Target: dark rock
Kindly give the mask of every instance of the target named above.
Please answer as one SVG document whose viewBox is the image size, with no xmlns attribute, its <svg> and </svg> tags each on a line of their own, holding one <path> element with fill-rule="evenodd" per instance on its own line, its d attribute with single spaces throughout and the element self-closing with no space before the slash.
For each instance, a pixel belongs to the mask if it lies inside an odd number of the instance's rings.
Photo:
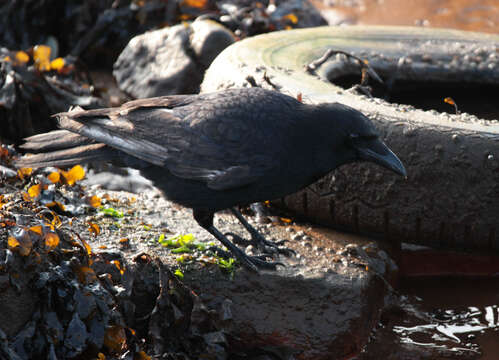
<svg viewBox="0 0 499 360">
<path fill-rule="evenodd" d="M 58 318 L 56 312 L 50 311 L 45 314 L 44 325 L 46 333 L 46 337 L 50 339 L 50 342 L 56 344 L 62 342 L 64 339 L 64 331 L 63 327 Z"/>
<path fill-rule="evenodd" d="M 322 17 L 318 10 L 307 0 L 264 1 L 259 2 L 240 0 L 232 0 L 219 3 L 219 6 L 221 15 L 217 17 L 217 20 L 234 32 L 238 37 L 242 38 L 268 32 L 293 28 L 300 28 L 320 26 L 327 24 L 326 20 Z"/>
<path fill-rule="evenodd" d="M 88 333 L 85 325 L 80 319 L 77 313 L 74 313 L 73 317 L 66 331 L 66 336 L 64 342 L 64 346 L 66 349 L 66 358 L 73 358 L 80 354 L 84 351 L 86 342 L 88 338 Z"/>
<path fill-rule="evenodd" d="M 3 358 L 13 360 L 22 360 L 22 358 L 13 351 L 9 346 L 7 336 L 0 328 L 0 358 Z"/>
<path fill-rule="evenodd" d="M 11 347 L 21 358 L 26 359 L 31 357 L 33 349 L 32 342 L 35 334 L 36 328 L 36 321 L 32 320 L 32 321 L 28 322 L 24 328 L 16 335 L 12 341 L 12 345 Z"/>
<path fill-rule="evenodd" d="M 295 15 L 297 21 L 295 25 L 296 28 L 303 28 L 320 26 L 327 25 L 327 22 L 318 10 L 307 0 L 289 0 L 287 1 L 280 1 L 273 11 L 270 14 L 273 19 L 277 20 L 285 18 L 287 15 L 291 14 Z"/>
<path fill-rule="evenodd" d="M 0 330 L 4 331 L 6 335 L 10 337 L 16 334 L 31 319 L 35 306 L 36 301 L 34 297 L 35 294 L 26 282 L 22 281 L 20 292 L 12 286 L 5 283 L 1 286 L 7 285 L 4 289 L 0 289 Z"/>
<path fill-rule="evenodd" d="M 185 280 L 199 295 L 208 308 L 217 308 L 228 309 L 227 299 L 230 299 L 230 310 L 228 310 L 231 325 L 228 331 L 229 347 L 232 351 L 242 351 L 246 353 L 253 353 L 259 349 L 264 349 L 282 359 L 297 357 L 301 359 L 323 359 L 344 358 L 357 354 L 365 344 L 372 328 L 377 321 L 379 310 L 383 305 L 385 295 L 390 291 L 390 287 L 384 277 L 390 278 L 396 270 L 391 266 L 392 260 L 377 251 L 369 255 L 359 247 L 362 256 L 350 254 L 345 258 L 335 254 L 325 253 L 318 258 L 313 252 L 298 248 L 302 259 L 300 264 L 288 264 L 284 270 L 276 272 L 264 272 L 258 276 L 244 271 L 237 272 L 232 280 L 224 279 L 216 274 L 205 275 L 197 273 L 191 278 L 187 273 Z"/>
<path fill-rule="evenodd" d="M 142 98 L 174 94 L 195 93 L 199 91 L 199 86 L 203 77 L 204 71 L 218 54 L 220 52 L 234 41 L 233 35 L 221 25 L 209 20 L 201 20 L 188 24 L 181 24 L 171 27 L 145 33 L 132 39 L 116 61 L 113 73 L 121 90 L 135 98 Z"/>
<path fill-rule="evenodd" d="M 90 320 L 88 326 L 89 334 L 88 343 L 97 349 L 103 348 L 104 340 L 105 336 L 106 322 L 101 319 L 95 317 Z"/>
<path fill-rule="evenodd" d="M 81 290 L 77 289 L 74 293 L 73 297 L 73 301 L 75 302 L 76 311 L 81 319 L 86 319 L 96 311 L 96 303 L 94 298 L 88 290 L 84 289 Z"/>
</svg>

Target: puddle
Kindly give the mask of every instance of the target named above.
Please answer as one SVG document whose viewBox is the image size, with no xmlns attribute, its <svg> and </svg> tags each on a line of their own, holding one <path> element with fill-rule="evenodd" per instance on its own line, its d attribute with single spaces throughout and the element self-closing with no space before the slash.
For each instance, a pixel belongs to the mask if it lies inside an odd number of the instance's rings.
<svg viewBox="0 0 499 360">
<path fill-rule="evenodd" d="M 363 359 L 374 359 L 378 358 L 395 359 L 468 359 L 497 360 L 499 351 L 499 277 L 491 278 L 439 278 L 402 279 L 399 291 L 403 299 L 403 305 L 387 311 L 383 314 L 380 326 L 373 336 L 372 340 L 365 350 Z"/>
<path fill-rule="evenodd" d="M 401 284 L 400 293 L 421 299 L 420 308 L 430 316 L 431 323 L 417 325 L 411 328 L 405 325 L 394 326 L 393 331 L 400 336 L 400 341 L 417 341 L 421 336 L 430 337 L 428 341 L 422 343 L 451 347 L 463 347 L 479 351 L 482 355 L 479 359 L 497 359 L 499 348 L 499 278 L 468 279 L 458 278 L 436 278 L 432 279 L 407 279 Z"/>
</svg>

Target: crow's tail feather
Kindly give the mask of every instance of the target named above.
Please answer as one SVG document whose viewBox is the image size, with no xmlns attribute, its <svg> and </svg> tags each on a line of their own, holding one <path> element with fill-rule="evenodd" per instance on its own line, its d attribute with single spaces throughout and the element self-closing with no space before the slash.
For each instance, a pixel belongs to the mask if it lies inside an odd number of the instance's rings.
<svg viewBox="0 0 499 360">
<path fill-rule="evenodd" d="M 83 145 L 70 148 L 42 153 L 34 154 L 28 154 L 15 161 L 15 166 L 19 168 L 27 168 L 25 167 L 36 168 L 54 166 L 62 167 L 95 161 L 99 162 L 104 161 L 112 161 L 120 156 L 117 151 L 108 147 L 104 144 L 91 144 L 89 145 Z M 49 149 L 51 145 L 43 146 L 46 144 L 40 143 L 41 148 L 45 150 Z"/>
<path fill-rule="evenodd" d="M 34 135 L 25 139 L 26 142 L 19 147 L 29 151 L 40 152 L 44 152 L 72 148 L 77 146 L 95 143 L 95 141 L 81 135 L 65 130 L 55 130 L 50 132 Z"/>
</svg>

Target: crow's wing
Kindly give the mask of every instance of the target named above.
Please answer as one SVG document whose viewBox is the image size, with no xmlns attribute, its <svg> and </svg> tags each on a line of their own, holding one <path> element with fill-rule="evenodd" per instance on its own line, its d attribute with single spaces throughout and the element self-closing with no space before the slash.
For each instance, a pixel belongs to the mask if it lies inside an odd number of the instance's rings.
<svg viewBox="0 0 499 360">
<path fill-rule="evenodd" d="M 249 100 L 237 95 L 237 91 L 234 96 L 227 96 L 222 100 L 217 94 L 170 96 L 138 100 L 127 103 L 119 108 L 100 109 L 84 111 L 78 110 L 57 114 L 61 128 L 74 132 L 156 165 L 168 168 L 172 174 L 182 178 L 203 181 L 212 189 L 222 190 L 245 186 L 279 168 L 280 154 L 286 150 L 282 140 L 280 125 L 268 120 L 270 116 L 264 113 L 266 101 L 255 99 Z"/>
</svg>

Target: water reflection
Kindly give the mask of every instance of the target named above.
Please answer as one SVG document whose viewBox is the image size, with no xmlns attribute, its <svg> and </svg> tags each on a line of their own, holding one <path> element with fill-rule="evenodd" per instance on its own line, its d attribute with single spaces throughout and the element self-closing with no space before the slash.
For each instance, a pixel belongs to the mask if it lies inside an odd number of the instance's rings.
<svg viewBox="0 0 499 360">
<path fill-rule="evenodd" d="M 473 279 L 456 277 L 454 278 L 424 278 L 403 280 L 400 289 L 401 296 L 394 296 L 394 304 L 382 313 L 380 324 L 373 334 L 370 342 L 359 358 L 364 360 L 371 359 L 468 359 L 495 360 L 499 358 L 499 277 Z"/>
<path fill-rule="evenodd" d="M 428 347 L 438 349 L 446 349 L 450 351 L 472 351 L 480 355 L 480 350 L 478 345 L 469 341 L 473 339 L 478 335 L 488 329 L 495 330 L 499 327 L 499 310 L 497 305 L 490 305 L 482 309 L 472 306 L 463 311 L 458 311 L 454 309 L 440 310 L 432 314 L 425 314 L 432 320 L 430 324 L 425 324 L 408 327 L 402 326 L 394 326 L 393 331 L 398 334 L 402 343 Z M 450 342 L 466 346 L 462 348 L 451 346 Z"/>
</svg>

